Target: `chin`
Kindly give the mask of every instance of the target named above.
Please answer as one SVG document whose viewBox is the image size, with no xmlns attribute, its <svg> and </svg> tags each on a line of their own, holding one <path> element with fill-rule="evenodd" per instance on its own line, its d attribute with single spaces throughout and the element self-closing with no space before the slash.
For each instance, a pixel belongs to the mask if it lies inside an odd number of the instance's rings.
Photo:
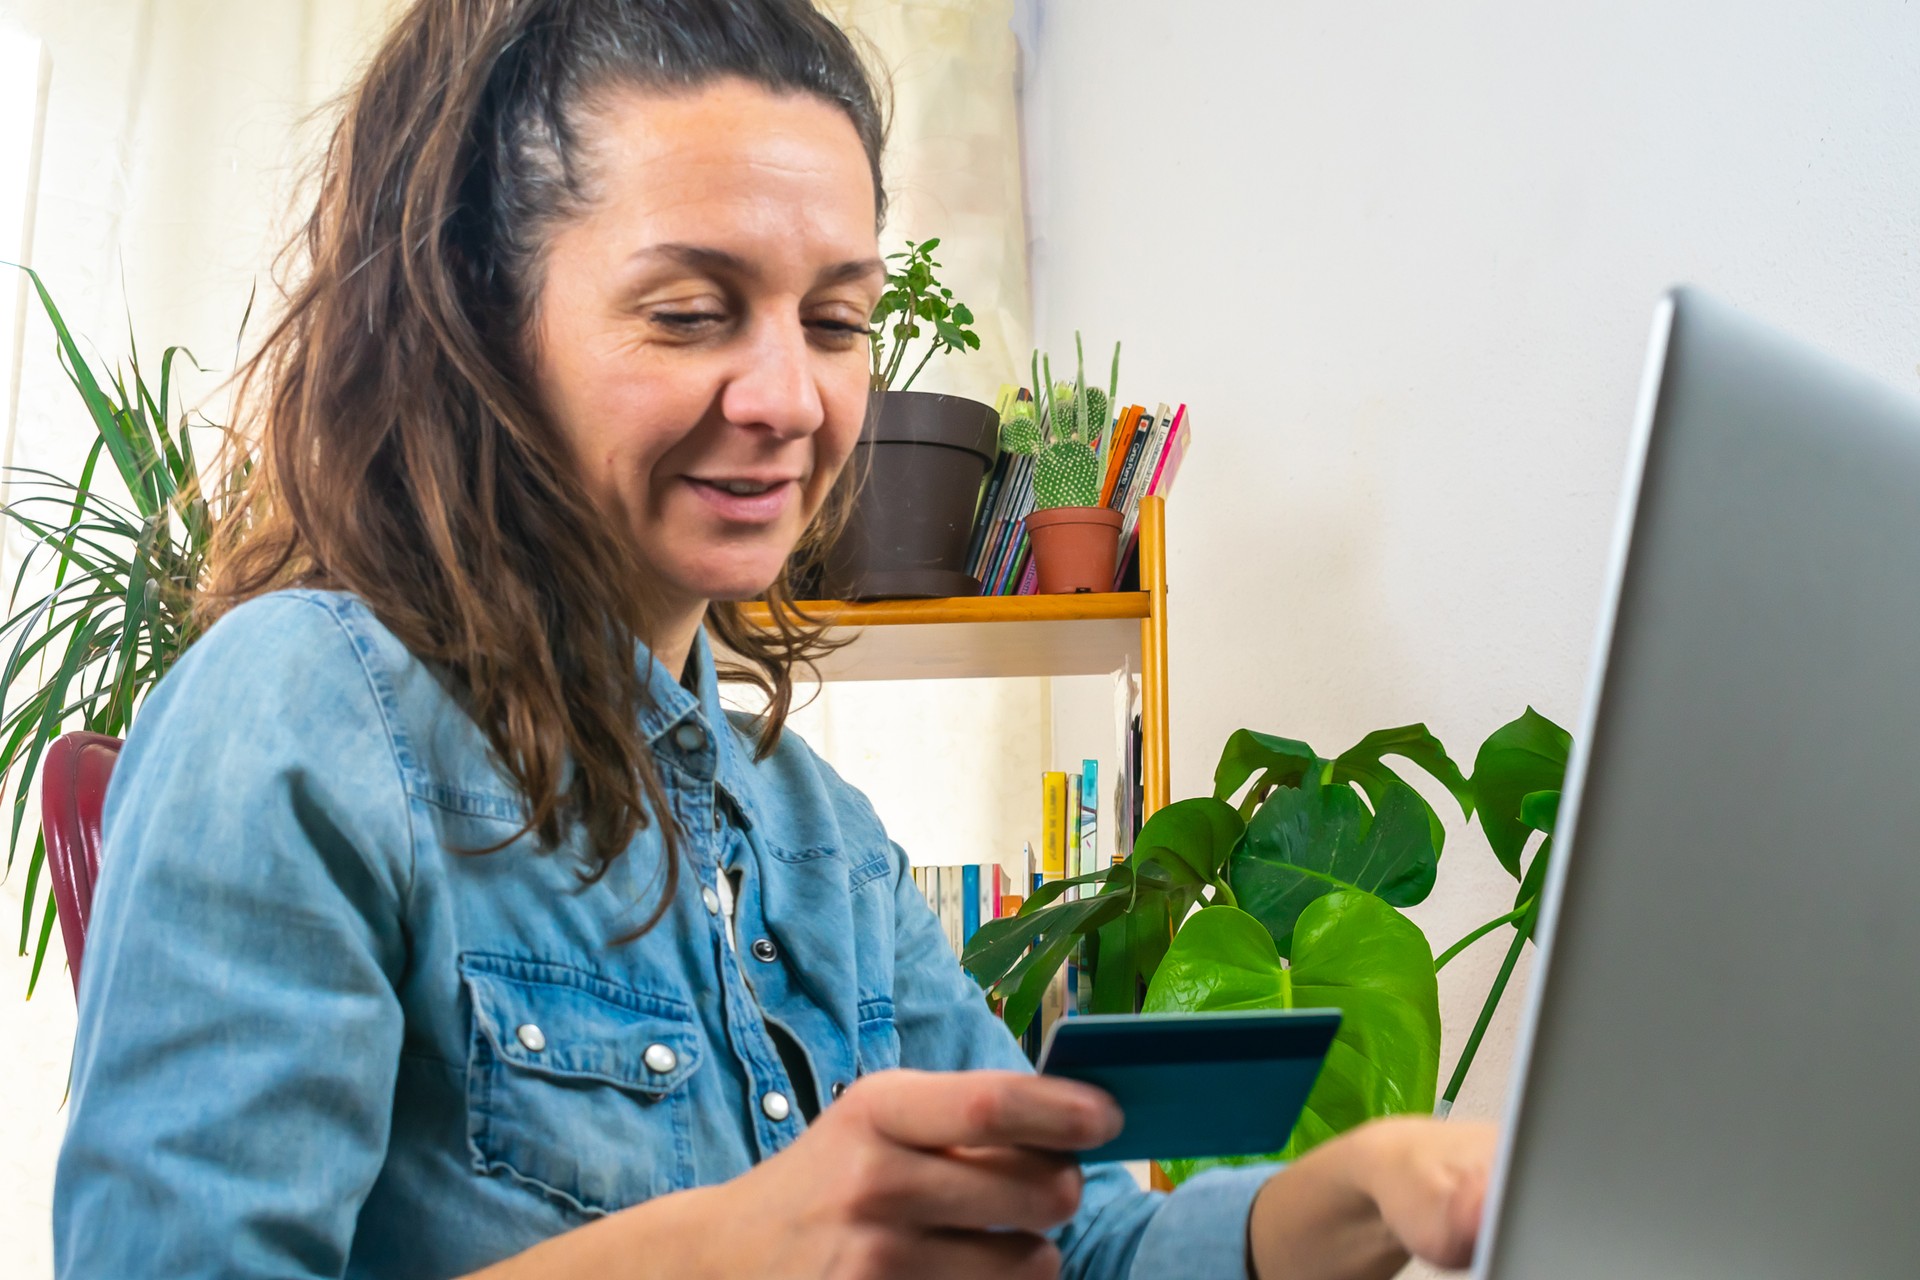
<svg viewBox="0 0 1920 1280">
<path fill-rule="evenodd" d="M 785 566 L 784 560 L 771 565 L 729 566 L 725 569 L 689 576 L 687 582 L 691 594 L 713 601 L 743 601 L 762 595 L 779 577 Z"/>
</svg>

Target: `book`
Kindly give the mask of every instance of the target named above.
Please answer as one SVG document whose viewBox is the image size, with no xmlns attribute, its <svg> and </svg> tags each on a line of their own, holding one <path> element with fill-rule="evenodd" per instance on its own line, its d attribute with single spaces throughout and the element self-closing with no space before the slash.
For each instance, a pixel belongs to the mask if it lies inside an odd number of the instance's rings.
<svg viewBox="0 0 1920 1280">
<path fill-rule="evenodd" d="M 1042 779 L 1043 820 L 1042 831 L 1042 873 L 1046 880 L 1058 880 L 1064 877 L 1066 833 L 1066 774 L 1062 771 L 1046 771 Z"/>
<path fill-rule="evenodd" d="M 1023 900 L 1013 879 L 999 863 L 948 866 L 940 865 L 911 868 L 912 880 L 935 915 L 945 939 L 959 958 L 981 924 L 1019 912 Z"/>
<path fill-rule="evenodd" d="M 1139 458 L 1153 429 L 1154 419 L 1144 413 L 1137 422 L 1136 427 L 1122 462 L 1110 500 L 1104 504 L 1114 509 L 1124 511 L 1124 500 L 1139 464 Z"/>
<path fill-rule="evenodd" d="M 1173 423 L 1163 441 L 1153 476 L 1143 493 L 1164 497 L 1170 489 L 1181 460 L 1184 456 L 1190 435 L 1186 406 L 1182 405 L 1175 413 Z M 1119 590 L 1132 565 L 1138 543 L 1139 504 L 1136 500 L 1132 511 L 1124 518 L 1116 564 L 1115 590 Z"/>
<path fill-rule="evenodd" d="M 1109 507 L 1127 447 L 1130 443 L 1139 418 L 1144 411 L 1143 406 L 1133 405 L 1124 410 L 1114 430 L 1114 447 L 1109 451 L 1106 469 L 1102 485 L 1100 505 Z"/>
<path fill-rule="evenodd" d="M 1019 595 L 1034 595 L 1037 591 L 1037 561 L 1029 554 L 1014 594 Z"/>
<path fill-rule="evenodd" d="M 1139 458 L 1131 476 L 1122 486 L 1120 499 L 1114 506 L 1123 513 L 1123 523 L 1129 523 L 1136 517 L 1140 498 L 1144 492 L 1149 474 L 1157 463 L 1159 453 L 1168 435 L 1171 417 L 1169 406 L 1162 404 L 1156 409 L 1152 429 L 1148 432 Z"/>
<path fill-rule="evenodd" d="M 1098 857 L 1098 761 L 1094 759 L 1083 760 L 1081 773 L 1079 873 L 1089 875 L 1100 868 Z"/>
<path fill-rule="evenodd" d="M 1065 775 L 1065 851 L 1064 860 L 1066 878 L 1076 878 L 1081 874 L 1080 855 L 1080 841 L 1082 777 L 1078 772 Z M 1077 897 L 1077 892 L 1070 890 L 1068 895 Z"/>
<path fill-rule="evenodd" d="M 938 914 L 945 926 L 948 940 L 956 956 L 961 954 L 963 947 L 961 936 L 962 914 L 960 869 L 956 867 L 942 866 L 935 868 L 939 888 L 940 900 Z"/>
<path fill-rule="evenodd" d="M 1014 455 L 1000 451 L 989 475 L 976 517 L 965 562 L 971 575 L 977 564 L 993 523 L 993 515 Z"/>
<path fill-rule="evenodd" d="M 960 941 L 963 949 L 981 923 L 981 868 L 977 865 L 969 864 L 961 867 L 961 920 Z"/>
<path fill-rule="evenodd" d="M 1164 495 L 1170 490 L 1179 461 L 1185 451 L 1185 443 L 1190 436 L 1191 430 L 1187 406 L 1183 403 L 1175 412 L 1174 421 L 1146 492 L 1149 496 Z"/>
</svg>

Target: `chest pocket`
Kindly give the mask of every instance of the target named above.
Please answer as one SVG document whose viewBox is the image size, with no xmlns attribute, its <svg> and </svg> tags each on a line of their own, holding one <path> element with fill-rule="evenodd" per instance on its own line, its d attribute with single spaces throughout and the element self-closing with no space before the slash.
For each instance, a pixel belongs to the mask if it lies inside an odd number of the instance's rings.
<svg viewBox="0 0 1920 1280">
<path fill-rule="evenodd" d="M 883 995 L 860 1000 L 858 1007 L 858 1068 L 861 1075 L 900 1066 L 900 1045 L 892 1001 Z"/>
<path fill-rule="evenodd" d="M 704 1048 L 692 1009 L 677 1000 L 633 989 L 566 965 L 470 953 L 459 962 L 473 1013 L 467 1077 L 469 1143 L 476 1172 L 506 1174 L 587 1215 L 605 1214 L 690 1185 L 695 1177 L 688 1081 L 699 1068 Z"/>
</svg>

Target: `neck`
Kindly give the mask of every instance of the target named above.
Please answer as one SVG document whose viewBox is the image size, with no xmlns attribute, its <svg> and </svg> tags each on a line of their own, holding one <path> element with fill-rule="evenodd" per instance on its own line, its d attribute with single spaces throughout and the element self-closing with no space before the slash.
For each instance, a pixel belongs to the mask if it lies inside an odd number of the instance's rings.
<svg viewBox="0 0 1920 1280">
<path fill-rule="evenodd" d="M 654 658 L 678 681 L 684 681 L 688 661 L 695 639 L 701 628 L 707 606 L 707 601 L 700 601 L 696 606 L 661 621 L 651 647 Z"/>
</svg>

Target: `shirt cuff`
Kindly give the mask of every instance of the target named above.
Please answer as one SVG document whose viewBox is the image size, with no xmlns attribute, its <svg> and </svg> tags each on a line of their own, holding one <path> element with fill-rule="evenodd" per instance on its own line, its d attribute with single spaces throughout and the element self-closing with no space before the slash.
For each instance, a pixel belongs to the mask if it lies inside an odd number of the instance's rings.
<svg viewBox="0 0 1920 1280">
<path fill-rule="evenodd" d="M 1254 1197 L 1281 1166 L 1271 1164 L 1213 1169 L 1197 1175 L 1176 1188 L 1149 1223 L 1141 1239 L 1129 1273 L 1132 1280 L 1158 1280 L 1163 1277 L 1179 1277 L 1183 1280 L 1248 1280 L 1248 1222 Z"/>
</svg>

